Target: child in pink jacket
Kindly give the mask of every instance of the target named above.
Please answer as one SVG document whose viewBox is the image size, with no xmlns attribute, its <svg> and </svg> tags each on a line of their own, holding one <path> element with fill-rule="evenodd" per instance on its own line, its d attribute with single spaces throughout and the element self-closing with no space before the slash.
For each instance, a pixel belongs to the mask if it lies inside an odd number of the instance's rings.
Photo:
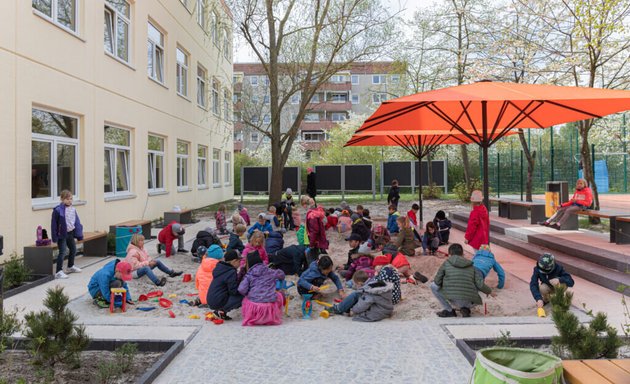
<svg viewBox="0 0 630 384">
<path fill-rule="evenodd" d="M 184 272 L 172 270 L 159 260 L 153 260 L 144 248 L 144 235 L 137 233 L 132 236 L 128 249 L 125 261 L 132 266 L 133 277 L 137 279 L 145 275 L 157 286 L 163 286 L 167 283 L 165 276 L 160 279 L 153 273 L 153 269 L 156 267 L 161 271 L 167 274 L 171 277 L 175 277 L 179 276 Z"/>
</svg>

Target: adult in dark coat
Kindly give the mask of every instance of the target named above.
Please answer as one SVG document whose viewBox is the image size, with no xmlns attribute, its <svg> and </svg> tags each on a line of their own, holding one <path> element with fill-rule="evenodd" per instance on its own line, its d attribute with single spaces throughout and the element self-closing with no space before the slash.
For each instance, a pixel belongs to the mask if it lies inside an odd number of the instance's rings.
<svg viewBox="0 0 630 384">
<path fill-rule="evenodd" d="M 307 170 L 307 187 L 306 192 L 314 201 L 317 194 L 316 179 L 316 174 L 313 169 L 314 168 L 308 167 Z"/>
</svg>

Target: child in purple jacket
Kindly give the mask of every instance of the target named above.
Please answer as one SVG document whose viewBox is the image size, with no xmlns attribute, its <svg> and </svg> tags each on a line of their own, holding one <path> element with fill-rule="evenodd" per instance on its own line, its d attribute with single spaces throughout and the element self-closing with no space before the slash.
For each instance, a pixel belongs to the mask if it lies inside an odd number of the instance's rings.
<svg viewBox="0 0 630 384">
<path fill-rule="evenodd" d="M 239 285 L 238 290 L 244 297 L 242 304 L 242 326 L 265 325 L 278 325 L 282 323 L 283 297 L 281 293 L 276 291 L 276 280 L 282 280 L 286 277 L 282 270 L 273 270 L 263 263 L 262 259 L 257 251 L 248 252 L 246 261 L 247 273 Z"/>
<path fill-rule="evenodd" d="M 83 239 L 83 228 L 76 210 L 72 205 L 73 201 L 73 194 L 68 190 L 62 190 L 60 194 L 61 203 L 53 209 L 51 224 L 51 231 L 52 241 L 57 243 L 59 251 L 56 262 L 56 271 L 55 278 L 60 279 L 65 279 L 69 276 L 63 271 L 63 261 L 67 249 L 69 250 L 68 259 L 68 267 L 67 272 L 74 273 L 82 272 L 80 268 L 74 265 L 74 259 L 76 255 L 76 248 L 75 237 L 78 241 Z"/>
</svg>

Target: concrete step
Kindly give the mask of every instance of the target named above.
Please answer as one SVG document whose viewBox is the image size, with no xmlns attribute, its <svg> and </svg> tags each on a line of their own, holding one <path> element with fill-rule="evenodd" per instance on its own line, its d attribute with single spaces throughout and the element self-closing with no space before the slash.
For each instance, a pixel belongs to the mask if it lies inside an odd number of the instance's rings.
<svg viewBox="0 0 630 384">
<path fill-rule="evenodd" d="M 618 271 L 561 251 L 551 249 L 541 245 L 521 240 L 511 236 L 491 231 L 490 236 L 491 242 L 505 248 L 512 250 L 530 258 L 536 260 L 545 252 L 549 252 L 553 254 L 560 264 L 571 274 L 585 279 L 599 285 L 615 291 L 619 291 L 620 287 L 630 287 L 630 274 Z M 467 222 L 457 219 L 451 215 L 452 227 L 465 232 Z M 625 293 L 630 295 L 630 288 L 626 288 Z"/>
</svg>

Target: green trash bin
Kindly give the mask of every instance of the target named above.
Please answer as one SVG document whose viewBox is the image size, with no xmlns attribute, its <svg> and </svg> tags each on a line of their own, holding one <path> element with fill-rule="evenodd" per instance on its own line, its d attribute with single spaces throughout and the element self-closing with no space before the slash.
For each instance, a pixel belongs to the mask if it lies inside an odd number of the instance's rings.
<svg viewBox="0 0 630 384">
<path fill-rule="evenodd" d="M 126 255 L 127 248 L 130 242 L 132 236 L 137 233 L 142 233 L 142 226 L 133 226 L 129 227 L 116 227 L 116 231 L 115 233 L 116 237 L 115 242 L 115 253 L 117 257 L 125 257 Z"/>
<path fill-rule="evenodd" d="M 562 362 L 558 357 L 531 349 L 493 347 L 477 351 L 471 382 L 478 384 L 564 384 Z"/>
</svg>

